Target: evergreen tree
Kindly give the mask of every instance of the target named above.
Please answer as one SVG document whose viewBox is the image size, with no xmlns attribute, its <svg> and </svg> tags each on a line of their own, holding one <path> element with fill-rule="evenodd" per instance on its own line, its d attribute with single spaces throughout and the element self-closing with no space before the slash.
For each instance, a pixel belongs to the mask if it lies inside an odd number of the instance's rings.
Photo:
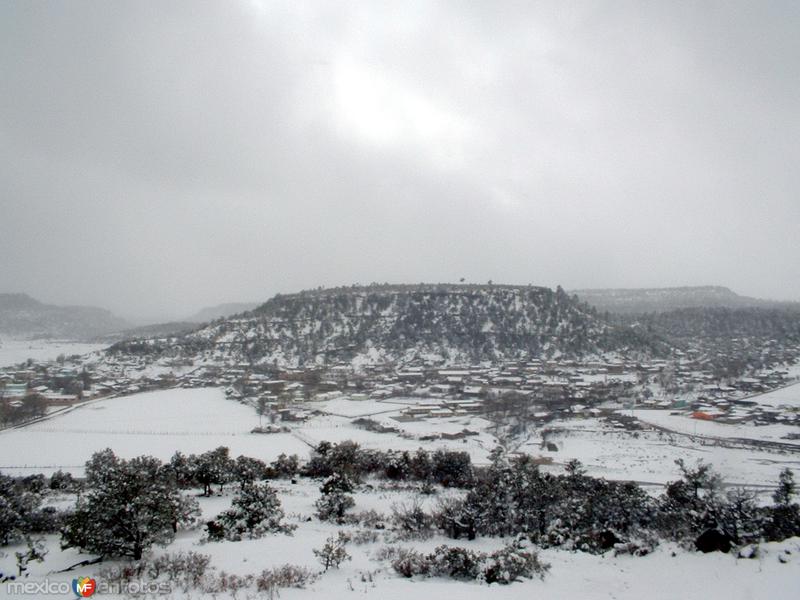
<svg viewBox="0 0 800 600">
<path fill-rule="evenodd" d="M 774 505 L 769 512 L 769 518 L 766 527 L 766 532 L 769 539 L 778 541 L 794 536 L 800 536 L 800 505 L 792 502 L 796 489 L 793 472 L 787 467 L 782 470 L 779 477 L 779 484 L 773 495 Z"/>
<path fill-rule="evenodd" d="M 240 455 L 233 464 L 233 478 L 243 487 L 250 485 L 257 481 L 265 478 L 267 471 L 267 466 L 263 461 L 253 458 Z"/>
<path fill-rule="evenodd" d="M 11 478 L 0 474 L 0 547 L 21 540 L 29 532 L 31 523 L 34 519 L 41 500 L 40 496 L 24 489 Z"/>
<path fill-rule="evenodd" d="M 183 497 L 178 490 L 173 473 L 154 457 L 142 456 L 128 461 L 117 458 L 110 449 L 94 455 L 86 464 L 86 493 L 79 498 L 75 512 L 67 518 L 62 534 L 62 548 L 74 547 L 103 556 L 130 557 L 137 560 L 154 544 L 166 544 L 172 539 L 179 523 L 191 523 L 198 513 L 196 501 Z"/>
<path fill-rule="evenodd" d="M 229 448 L 221 446 L 214 450 L 206 452 L 197 457 L 193 456 L 191 460 L 193 468 L 193 477 L 204 489 L 204 495 L 209 497 L 212 493 L 212 484 L 216 484 L 220 486 L 220 492 L 225 484 L 229 481 L 234 471 L 234 465 L 229 456 Z"/>
</svg>

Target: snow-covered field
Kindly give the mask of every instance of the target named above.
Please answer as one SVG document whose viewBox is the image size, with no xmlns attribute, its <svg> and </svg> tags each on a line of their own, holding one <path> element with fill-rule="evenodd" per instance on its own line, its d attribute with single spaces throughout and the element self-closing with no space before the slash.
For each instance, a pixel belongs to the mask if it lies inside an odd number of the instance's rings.
<svg viewBox="0 0 800 600">
<path fill-rule="evenodd" d="M 404 407 L 420 400 L 386 401 L 356 401 L 345 399 L 308 403 L 307 408 L 318 412 L 304 423 L 291 424 L 291 433 L 265 434 L 249 433 L 260 422 L 253 407 L 226 399 L 220 388 L 163 390 L 89 402 L 26 427 L 0 432 L 0 470 L 10 474 L 50 473 L 61 468 L 82 475 L 84 463 L 94 452 L 108 447 L 127 458 L 148 453 L 166 461 L 177 451 L 198 454 L 224 444 L 234 456 L 242 454 L 270 461 L 282 453 L 299 455 L 303 460 L 320 441 L 340 442 L 351 439 L 365 448 L 407 450 L 444 448 L 467 451 L 475 464 L 487 464 L 489 452 L 498 444 L 490 422 L 477 415 L 469 415 L 404 421 L 395 419 Z M 706 440 L 656 431 L 627 431 L 614 428 L 601 419 L 589 418 L 550 422 L 547 441 L 556 444 L 557 451 L 544 449 L 540 430 L 534 430 L 518 450 L 551 460 L 556 471 L 571 459 L 579 459 L 593 476 L 660 484 L 677 479 L 675 460 L 681 458 L 693 465 L 700 459 L 713 465 L 730 485 L 774 486 L 781 467 L 800 468 L 800 454 L 778 453 L 764 449 L 727 448 Z M 634 411 L 641 420 L 688 433 L 719 436 L 719 428 L 731 427 L 728 437 L 748 437 L 738 429 L 754 430 L 761 439 L 779 438 L 785 426 L 750 427 L 730 426 L 669 415 L 668 411 Z M 398 432 L 377 433 L 354 426 L 352 420 L 363 415 Z M 440 439 L 438 434 L 456 434 L 465 430 L 475 434 L 461 439 Z"/>
<path fill-rule="evenodd" d="M 792 440 L 785 437 L 789 434 L 799 432 L 796 426 L 776 424 L 772 425 L 728 424 L 692 418 L 689 413 L 672 414 L 665 410 L 634 410 L 624 412 L 633 416 L 644 423 L 648 423 L 682 433 L 720 438 L 731 438 L 772 441 L 800 446 L 800 440 Z"/>
<path fill-rule="evenodd" d="M 106 344 L 99 344 L 51 340 L 21 340 L 4 337 L 0 337 L 0 367 L 12 366 L 26 361 L 30 358 L 39 362 L 54 360 L 62 353 L 66 356 L 77 355 L 84 355 L 105 348 Z"/>
<path fill-rule="evenodd" d="M 795 384 L 773 391 L 748 398 L 747 400 L 751 401 L 763 406 L 778 407 L 787 407 L 800 408 L 800 382 Z"/>
<path fill-rule="evenodd" d="M 456 417 L 449 419 L 431 419 L 408 422 L 397 422 L 388 417 L 373 419 L 383 424 L 399 428 L 401 433 L 377 433 L 358 428 L 352 425 L 352 419 L 328 415 L 314 417 L 295 429 L 296 434 L 314 446 L 323 440 L 335 443 L 352 440 L 366 448 L 383 449 L 391 449 L 401 451 L 414 451 L 421 447 L 434 451 L 440 448 L 468 451 L 474 463 L 483 464 L 488 463 L 488 454 L 498 441 L 494 436 L 483 430 L 489 423 L 479 417 Z M 469 437 L 463 440 L 423 439 L 443 432 L 452 433 L 460 432 L 465 428 L 482 431 L 479 435 Z"/>
<path fill-rule="evenodd" d="M 505 540 L 494 538 L 454 541 L 439 535 L 424 541 L 397 542 L 390 533 L 376 531 L 377 541 L 360 545 L 349 543 L 346 549 L 353 559 L 323 574 L 305 589 L 282 589 L 279 596 L 285 600 L 304 600 L 312 598 L 352 598 L 363 597 L 396 600 L 440 598 L 526 600 L 534 598 L 605 600 L 672 600 L 677 598 L 691 600 L 776 600 L 797 598 L 800 593 L 800 537 L 780 543 L 763 544 L 757 559 L 738 559 L 730 554 L 689 552 L 669 543 L 662 544 L 654 553 L 644 557 L 595 555 L 554 549 L 540 551 L 540 557 L 552 567 L 544 580 L 524 580 L 507 586 L 460 582 L 441 578 L 402 578 L 384 561 L 378 560 L 378 550 L 388 545 L 403 546 L 427 553 L 442 543 L 487 552 L 500 548 Z M 322 547 L 326 538 L 344 528 L 314 519 L 314 501 L 319 497 L 318 482 L 301 479 L 296 486 L 284 481 L 274 482 L 289 522 L 298 526 L 293 535 L 274 534 L 257 540 L 203 543 L 201 528 L 179 532 L 175 541 L 166 548 L 154 548 L 155 556 L 166 552 L 193 551 L 209 555 L 216 570 L 239 575 L 258 574 L 264 569 L 289 563 L 321 571 L 312 549 Z M 79 576 L 97 577 L 100 565 L 79 568 L 65 573 L 56 572 L 89 557 L 74 550 L 60 550 L 57 535 L 45 538 L 49 551 L 43 563 L 30 563 L 30 581 L 69 582 Z M 371 489 L 362 487 L 356 494 L 354 512 L 372 509 L 388 514 L 393 504 L 410 501 L 413 492 L 382 489 L 377 485 Z M 210 519 L 229 506 L 233 493 L 229 489 L 223 497 L 199 498 L 204 521 Z M 0 559 L 0 571 L 14 571 L 14 551 L 22 549 L 12 546 L 3 549 Z M 251 589 L 238 593 L 237 598 L 261 598 Z M 187 598 L 179 590 L 163 598 Z M 0 584 L 0 597 L 7 597 L 6 584 Z M 208 597 L 193 592 L 192 598 Z M 777 559 L 782 554 L 787 563 Z"/>
<path fill-rule="evenodd" d="M 167 461 L 178 449 L 185 453 L 201 453 L 221 445 L 228 446 L 233 456 L 242 454 L 270 461 L 281 453 L 307 455 L 309 448 L 305 443 L 290 434 L 250 434 L 251 430 L 259 424 L 254 408 L 226 399 L 220 388 L 200 388 L 196 389 L 176 389 L 144 393 L 89 402 L 70 411 L 20 429 L 0 431 L 0 470 L 13 474 L 37 472 L 50 473 L 60 468 L 78 474 L 82 473 L 84 462 L 96 451 L 111 447 L 118 455 L 127 458 L 148 454 Z"/>
<path fill-rule="evenodd" d="M 554 452 L 539 449 L 540 438 L 535 437 L 520 449 L 526 452 L 547 456 L 560 466 L 572 459 L 580 460 L 591 475 L 617 480 L 632 480 L 645 483 L 663 484 L 679 478 L 675 460 L 682 459 L 691 465 L 701 460 L 712 465 L 729 485 L 774 486 L 781 468 L 789 467 L 800 471 L 800 454 L 783 454 L 757 449 L 729 448 L 684 438 L 657 431 L 625 431 L 614 429 L 597 419 L 558 421 L 549 424 L 557 432 L 546 437 L 559 448 Z"/>
<path fill-rule="evenodd" d="M 399 414 L 404 405 L 349 401 L 344 400 L 332 405 L 310 404 L 310 408 L 343 410 L 352 417 L 321 413 L 304 423 L 292 425 L 292 433 L 264 434 L 249 433 L 260 423 L 254 408 L 225 398 L 221 388 L 198 388 L 194 389 L 172 389 L 93 401 L 26 427 L 0 432 L 0 470 L 15 474 L 43 472 L 50 473 L 60 468 L 81 475 L 85 462 L 93 452 L 109 447 L 119 455 L 127 458 L 147 453 L 166 461 L 178 450 L 185 453 L 200 453 L 221 445 L 229 447 L 233 456 L 242 454 L 270 461 L 282 453 L 295 454 L 306 459 L 311 448 L 322 441 L 339 442 L 352 439 L 365 447 L 414 451 L 424 445 L 427 449 L 448 448 L 469 451 L 475 462 L 484 463 L 497 440 L 485 430 L 489 423 L 473 416 L 399 423 L 390 417 Z M 352 419 L 359 414 L 370 414 L 375 410 L 384 414 L 374 415 L 375 420 L 402 429 L 401 435 L 371 432 L 352 426 Z M 466 428 L 480 433 L 465 440 L 421 440 L 440 432 L 457 433 Z"/>
</svg>

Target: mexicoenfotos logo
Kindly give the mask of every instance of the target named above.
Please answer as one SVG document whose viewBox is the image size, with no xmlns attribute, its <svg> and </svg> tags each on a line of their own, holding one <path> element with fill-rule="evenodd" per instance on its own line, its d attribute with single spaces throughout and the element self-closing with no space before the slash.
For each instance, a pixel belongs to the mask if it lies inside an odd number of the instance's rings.
<svg viewBox="0 0 800 600">
<path fill-rule="evenodd" d="M 72 584 L 72 589 L 78 598 L 84 597 L 90 597 L 95 593 L 97 586 L 95 579 L 87 577 L 80 577 L 82 578 L 73 579 Z"/>
<path fill-rule="evenodd" d="M 48 579 L 38 580 L 10 581 L 5 584 L 6 596 L 32 596 L 38 598 L 51 595 L 62 596 L 72 591 L 77 598 L 87 598 L 95 595 L 152 596 L 170 594 L 173 586 L 167 581 L 127 581 L 119 583 L 113 583 L 88 577 L 80 577 L 72 580 L 71 584 L 67 581 L 56 581 Z M 0 597 L 5 597 L 2 589 L 0 589 Z"/>
</svg>

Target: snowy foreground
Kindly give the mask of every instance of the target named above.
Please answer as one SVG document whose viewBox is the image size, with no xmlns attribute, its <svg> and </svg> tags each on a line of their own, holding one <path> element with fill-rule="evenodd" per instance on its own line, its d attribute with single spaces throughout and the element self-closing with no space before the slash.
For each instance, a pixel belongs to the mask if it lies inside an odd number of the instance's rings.
<svg viewBox="0 0 800 600">
<path fill-rule="evenodd" d="M 187 454 L 204 452 L 221 445 L 229 446 L 232 457 L 243 453 L 269 462 L 282 453 L 307 457 L 311 446 L 325 439 L 334 442 L 351 439 L 366 447 L 405 449 L 448 447 L 468 451 L 476 463 L 484 462 L 495 441 L 485 420 L 478 416 L 399 423 L 391 418 L 413 399 L 398 399 L 388 402 L 338 400 L 313 407 L 321 413 L 293 426 L 290 433 L 250 434 L 259 421 L 253 408 L 227 399 L 219 388 L 165 390 L 89 402 L 23 428 L 0 432 L 0 471 L 11 475 L 68 470 L 80 476 L 91 453 L 109 447 L 124 459 L 147 453 L 166 461 L 178 450 Z M 280 589 L 281 599 L 372 597 L 387 600 L 418 598 L 565 598 L 653 600 L 665 599 L 775 599 L 800 597 L 800 538 L 762 545 L 756 559 L 737 559 L 735 554 L 700 554 L 663 542 L 652 554 L 642 557 L 599 555 L 556 549 L 542 550 L 539 556 L 552 567 L 544 579 L 527 580 L 504 586 L 430 578 L 402 579 L 380 555 L 381 548 L 402 546 L 426 553 L 443 544 L 487 552 L 501 548 L 506 539 L 450 540 L 441 535 L 425 540 L 398 541 L 389 531 L 375 531 L 372 540 L 346 545 L 353 559 L 323 574 L 304 589 Z M 569 458 L 579 458 L 594 476 L 659 483 L 679 478 L 674 458 L 693 461 L 701 457 L 715 466 L 729 483 L 772 485 L 783 466 L 797 467 L 795 455 L 705 445 L 658 431 L 612 431 L 596 418 L 551 423 L 556 432 L 547 438 L 560 448 L 549 455 L 556 470 Z M 289 564 L 321 571 L 312 549 L 320 548 L 328 537 L 351 527 L 325 523 L 314 517 L 320 482 L 302 478 L 295 484 L 282 480 L 271 482 L 278 492 L 288 523 L 298 526 L 292 535 L 272 534 L 258 540 L 205 542 L 203 526 L 180 532 L 168 548 L 154 547 L 154 555 L 190 551 L 209 555 L 215 571 L 254 576 L 264 569 Z M 31 563 L 29 581 L 68 585 L 75 577 L 99 577 L 108 563 L 58 572 L 92 556 L 60 548 L 58 535 L 45 536 L 48 553 L 43 563 Z M 376 479 L 356 491 L 354 512 L 371 510 L 390 515 L 393 506 L 417 499 L 430 509 L 435 497 L 419 496 L 415 490 L 391 488 Z M 198 497 L 204 523 L 229 507 L 236 487 L 232 483 L 221 496 Z M 398 427 L 400 431 L 382 435 L 353 427 L 352 419 L 366 415 L 379 422 Z M 466 428 L 478 432 L 465 440 L 421 440 L 438 431 L 456 432 Z M 0 549 L 0 572 L 14 572 L 16 546 Z M 538 454 L 543 453 L 535 436 L 520 449 Z M 49 500 L 63 509 L 74 503 L 74 495 Z M 236 598 L 262 597 L 253 588 L 240 591 Z M 7 584 L 0 584 L 0 597 L 10 597 Z M 181 591 L 157 597 L 186 598 Z M 193 590 L 190 597 L 210 597 Z"/>
<path fill-rule="evenodd" d="M 454 541 L 441 536 L 426 540 L 394 541 L 389 533 L 378 532 L 376 541 L 358 545 L 351 543 L 346 547 L 353 559 L 327 572 L 304 589 L 282 589 L 279 596 L 284 599 L 373 597 L 383 600 L 406 600 L 412 595 L 419 599 L 452 597 L 467 599 L 495 598 L 524 599 L 530 598 L 664 600 L 680 599 L 769 600 L 797 598 L 800 593 L 800 538 L 762 545 L 757 559 L 738 559 L 732 554 L 689 552 L 664 542 L 652 555 L 638 557 L 589 554 L 562 550 L 543 550 L 539 556 L 552 567 L 544 579 L 526 580 L 507 585 L 468 583 L 436 578 L 405 579 L 396 574 L 388 563 L 378 559 L 380 548 L 394 544 L 429 552 L 440 544 L 457 545 L 474 550 L 493 551 L 503 546 L 503 540 L 492 538 Z M 319 497 L 318 482 L 302 479 L 296 485 L 283 481 L 274 482 L 289 522 L 299 526 L 292 535 L 273 534 L 261 539 L 236 542 L 204 542 L 202 528 L 181 532 L 168 548 L 155 548 L 154 553 L 193 551 L 209 555 L 216 570 L 241 575 L 256 574 L 265 568 L 288 564 L 321 570 L 311 549 L 321 547 L 327 537 L 346 528 L 307 518 L 314 514 L 314 501 Z M 44 562 L 31 564 L 30 581 L 70 582 L 73 578 L 87 576 L 98 578 L 101 565 L 79 568 L 66 573 L 54 573 L 87 558 L 74 550 L 60 551 L 57 536 L 47 536 L 49 552 Z M 362 489 L 355 494 L 356 504 L 354 511 L 375 510 L 389 513 L 391 505 L 410 500 L 411 492 L 381 489 L 376 484 L 375 489 Z M 233 493 L 232 489 L 221 496 L 199 499 L 204 521 L 210 519 L 229 506 Z M 0 568 L 6 572 L 13 571 L 15 546 L 4 548 Z M 261 597 L 252 589 L 240 591 L 238 598 Z M 0 584 L 0 597 L 10 597 L 5 586 Z M 180 591 L 162 597 L 185 598 Z M 203 597 L 196 591 L 191 597 Z"/>
</svg>

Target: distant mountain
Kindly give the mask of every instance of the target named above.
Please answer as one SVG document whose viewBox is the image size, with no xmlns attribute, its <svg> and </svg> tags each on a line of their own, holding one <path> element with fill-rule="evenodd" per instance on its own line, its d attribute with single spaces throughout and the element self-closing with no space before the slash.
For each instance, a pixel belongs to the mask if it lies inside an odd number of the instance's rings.
<svg viewBox="0 0 800 600">
<path fill-rule="evenodd" d="M 103 341 L 109 343 L 135 338 L 172 337 L 183 335 L 198 328 L 199 324 L 195 322 L 179 321 L 167 322 L 131 327 L 121 330 L 114 331 L 110 333 L 95 337 L 99 341 Z"/>
<path fill-rule="evenodd" d="M 653 354 L 662 349 L 660 342 L 629 327 L 607 323 L 592 308 L 570 297 L 561 289 L 491 285 L 378 285 L 310 291 L 289 295 L 278 295 L 250 312 L 213 323 L 175 339 L 128 341 L 113 345 L 109 352 L 185 357 L 208 362 L 234 361 L 283 366 L 303 366 L 351 362 L 355 364 L 407 363 L 456 364 L 552 357 L 581 357 L 598 355 L 608 352 Z"/>
<path fill-rule="evenodd" d="M 252 310 L 260 304 L 253 301 L 253 303 L 225 303 L 210 307 L 205 307 L 186 320 L 192 323 L 206 323 L 217 319 L 231 316 Z"/>
<path fill-rule="evenodd" d="M 622 314 L 639 314 L 655 312 L 664 312 L 687 308 L 775 308 L 800 307 L 800 303 L 780 302 L 765 300 L 738 295 L 727 287 L 715 286 L 624 289 L 585 289 L 571 290 L 570 294 L 575 294 L 583 301 L 595 307 L 598 311 Z"/>
<path fill-rule="evenodd" d="M 25 294 L 17 293 L 15 294 L 0 294 L 0 334 L 18 337 L 85 340 L 130 327 L 130 324 L 105 309 L 87 306 L 60 306 L 44 304 Z"/>
<path fill-rule="evenodd" d="M 784 344 L 800 344 L 800 305 L 796 308 L 773 308 L 751 307 L 732 308 L 724 307 L 701 307 L 683 308 L 669 311 L 636 315 L 621 315 L 617 317 L 618 322 L 637 327 L 645 327 L 651 331 L 657 331 L 660 336 L 677 344 L 699 340 L 726 339 L 751 342 L 763 349 L 764 345 L 771 341 L 778 341 Z"/>
</svg>

